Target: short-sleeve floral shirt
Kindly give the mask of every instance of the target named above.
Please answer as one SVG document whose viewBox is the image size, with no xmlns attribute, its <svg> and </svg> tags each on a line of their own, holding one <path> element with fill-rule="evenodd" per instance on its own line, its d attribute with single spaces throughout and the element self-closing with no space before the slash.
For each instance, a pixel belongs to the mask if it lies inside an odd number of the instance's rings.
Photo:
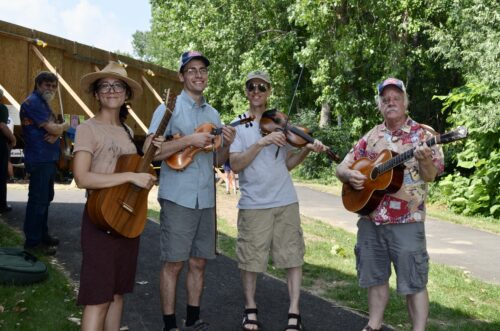
<svg viewBox="0 0 500 331">
<path fill-rule="evenodd" d="M 386 194 L 378 206 L 368 217 L 377 224 L 393 224 L 402 223 L 421 222 L 425 220 L 425 201 L 427 194 L 427 183 L 420 178 L 418 162 L 415 158 L 410 158 L 405 164 L 404 177 L 402 186 L 397 192 L 390 194 Z M 420 142 L 426 141 L 432 138 L 432 133 L 422 127 L 421 125 L 410 118 L 408 118 L 404 126 L 400 129 L 394 132 L 389 131 L 386 127 L 384 123 L 376 126 L 360 139 L 347 155 L 344 161 L 347 165 L 352 165 L 352 163 L 361 158 L 365 157 L 373 160 L 378 156 L 381 151 L 387 149 L 400 154 L 412 148 L 417 147 Z M 431 146 L 433 162 L 440 174 L 444 169 L 444 158 L 442 148 L 438 145 Z"/>
</svg>

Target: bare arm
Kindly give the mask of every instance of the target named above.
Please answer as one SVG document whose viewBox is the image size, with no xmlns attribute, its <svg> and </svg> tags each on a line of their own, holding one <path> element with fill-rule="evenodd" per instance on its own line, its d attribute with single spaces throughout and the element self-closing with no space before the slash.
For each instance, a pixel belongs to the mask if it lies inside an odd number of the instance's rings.
<svg viewBox="0 0 500 331">
<path fill-rule="evenodd" d="M 328 148 L 322 144 L 323 143 L 316 139 L 315 140 L 313 144 L 309 143 L 298 153 L 295 153 L 292 151 L 288 153 L 286 162 L 287 168 L 289 171 L 291 170 L 304 161 L 304 159 L 308 156 L 311 151 L 320 152 L 324 151 Z"/>
<path fill-rule="evenodd" d="M 44 128 L 48 133 L 49 134 L 55 136 L 59 136 L 65 131 L 69 128 L 69 123 L 65 122 L 64 122 L 60 124 L 53 122 L 48 121 L 41 124 L 40 127 Z"/>
<path fill-rule="evenodd" d="M 417 147 L 414 152 L 414 158 L 418 161 L 419 167 L 419 174 L 422 179 L 427 182 L 432 182 L 438 174 L 438 169 L 434 164 L 432 160 L 432 152 L 431 148 L 424 144 Z"/>
<path fill-rule="evenodd" d="M 234 140 L 236 132 L 235 128 L 230 126 L 224 126 L 222 129 L 222 145 L 217 151 L 217 166 L 221 166 L 225 163 L 229 156 L 229 148 L 232 143 Z"/>
<path fill-rule="evenodd" d="M 345 158 L 336 168 L 336 175 L 342 183 L 350 184 L 354 189 L 361 190 L 364 188 L 364 183 L 367 177 L 357 170 L 350 169 L 353 163 L 353 162 Z"/>
<path fill-rule="evenodd" d="M 16 139 L 15 136 L 6 124 L 2 122 L 0 122 L 0 132 L 8 139 L 9 143 L 9 147 L 11 148 L 15 147 L 16 143 Z"/>
<path fill-rule="evenodd" d="M 156 180 L 156 177 L 148 173 L 141 173 L 129 172 L 105 174 L 91 172 L 90 167 L 91 169 L 92 154 L 86 151 L 79 151 L 75 153 L 73 167 L 73 171 L 75 182 L 79 188 L 94 189 L 98 189 L 111 187 L 123 184 L 129 182 L 143 188 L 150 189 Z"/>
<path fill-rule="evenodd" d="M 234 173 L 238 173 L 247 167 L 255 158 L 262 149 L 266 146 L 272 144 L 282 147 L 286 145 L 286 139 L 285 135 L 281 132 L 276 131 L 269 134 L 265 136 L 260 139 L 247 150 L 243 152 L 239 153 L 231 153 L 230 156 L 231 169 L 232 169 Z"/>
</svg>

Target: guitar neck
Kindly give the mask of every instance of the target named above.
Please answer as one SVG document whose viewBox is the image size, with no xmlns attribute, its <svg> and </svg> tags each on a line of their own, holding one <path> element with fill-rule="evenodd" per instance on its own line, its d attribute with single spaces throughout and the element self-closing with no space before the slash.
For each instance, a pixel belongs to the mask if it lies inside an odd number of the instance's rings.
<svg viewBox="0 0 500 331">
<path fill-rule="evenodd" d="M 412 158 L 416 147 L 412 147 L 414 148 L 408 150 L 403 153 L 399 154 L 396 156 L 385 162 L 384 162 L 377 166 L 379 173 L 380 174 L 384 173 L 402 164 Z M 433 137 L 431 138 L 425 142 L 426 145 L 430 147 L 438 143 L 437 138 L 438 137 Z"/>
<path fill-rule="evenodd" d="M 156 152 L 157 148 L 153 143 L 151 143 L 143 157 L 140 167 L 139 166 L 140 170 L 137 172 L 147 172 Z M 164 115 L 155 133 L 154 137 L 156 137 L 164 134 L 165 130 L 172 115 L 172 111 L 166 106 L 165 114 Z"/>
</svg>

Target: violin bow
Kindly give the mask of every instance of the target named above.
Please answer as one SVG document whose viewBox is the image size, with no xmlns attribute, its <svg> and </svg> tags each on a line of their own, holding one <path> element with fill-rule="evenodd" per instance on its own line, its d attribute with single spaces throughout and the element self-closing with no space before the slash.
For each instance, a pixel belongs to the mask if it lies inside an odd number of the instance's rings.
<svg viewBox="0 0 500 331">
<path fill-rule="evenodd" d="M 284 132 L 286 136 L 286 130 L 289 120 L 291 112 L 295 98 L 300 81 L 303 73 L 304 67 L 304 65 L 301 65 L 301 70 L 293 93 L 291 102 L 288 110 L 287 117 L 284 127 Z M 276 159 L 279 153 L 280 148 L 278 145 L 278 147 L 275 154 L 275 159 Z"/>
</svg>

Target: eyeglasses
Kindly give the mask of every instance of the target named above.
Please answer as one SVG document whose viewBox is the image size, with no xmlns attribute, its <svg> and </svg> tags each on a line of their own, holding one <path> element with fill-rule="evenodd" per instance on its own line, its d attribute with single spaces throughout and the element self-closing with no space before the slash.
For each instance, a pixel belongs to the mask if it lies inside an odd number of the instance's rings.
<svg viewBox="0 0 500 331">
<path fill-rule="evenodd" d="M 187 75 L 193 76 L 197 76 L 199 74 L 200 76 L 204 76 L 208 74 L 208 68 L 199 68 L 201 69 L 193 68 L 189 68 L 184 71 Z"/>
<path fill-rule="evenodd" d="M 248 92 L 256 91 L 257 88 L 258 90 L 258 91 L 263 93 L 267 91 L 268 90 L 268 86 L 266 84 L 262 83 L 257 84 L 253 83 L 251 83 L 247 84 L 247 88 L 246 86 Z"/>
<path fill-rule="evenodd" d="M 114 93 L 120 93 L 125 91 L 126 87 L 123 83 L 121 83 L 117 82 L 112 84 L 108 83 L 105 83 L 98 85 L 98 92 L 101 93 L 110 93 L 112 88 Z"/>
</svg>

